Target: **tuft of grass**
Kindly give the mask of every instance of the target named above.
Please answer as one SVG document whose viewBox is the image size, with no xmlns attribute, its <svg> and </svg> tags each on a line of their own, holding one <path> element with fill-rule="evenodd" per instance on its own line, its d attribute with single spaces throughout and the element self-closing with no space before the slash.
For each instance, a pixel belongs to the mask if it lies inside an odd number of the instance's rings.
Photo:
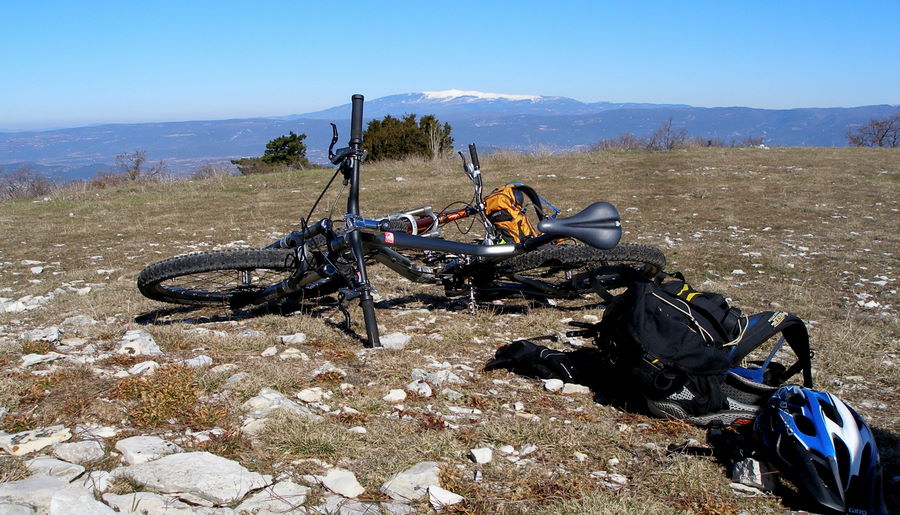
<svg viewBox="0 0 900 515">
<path fill-rule="evenodd" d="M 199 403 L 202 390 L 193 370 L 186 366 L 168 365 L 159 368 L 152 376 L 132 376 L 121 379 L 115 388 L 112 396 L 130 402 L 126 410 L 130 421 L 138 427 L 157 427 L 173 419 L 183 424 L 196 428 L 204 428 L 209 427 L 228 415 L 227 409 L 222 406 Z"/>
<path fill-rule="evenodd" d="M 311 458 L 331 458 L 344 454 L 354 454 L 355 440 L 345 431 L 336 431 L 329 426 L 317 423 L 291 415 L 279 414 L 270 419 L 267 423 L 261 437 L 264 446 L 274 452 L 292 457 Z"/>
</svg>

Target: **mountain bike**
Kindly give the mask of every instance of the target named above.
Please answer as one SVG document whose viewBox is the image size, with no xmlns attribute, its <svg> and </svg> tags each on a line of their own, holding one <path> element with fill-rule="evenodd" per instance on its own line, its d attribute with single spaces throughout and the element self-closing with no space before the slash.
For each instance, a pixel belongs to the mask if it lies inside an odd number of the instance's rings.
<svg viewBox="0 0 900 515">
<path fill-rule="evenodd" d="M 289 297 L 312 299 L 336 293 L 342 303 L 358 297 L 367 333 L 366 347 L 380 347 L 380 341 L 367 265 L 380 263 L 413 282 L 442 285 L 448 297 L 468 296 L 470 308 L 482 300 L 514 296 L 530 298 L 576 298 L 595 291 L 601 295 L 623 283 L 623 266 L 653 276 L 665 266 L 665 255 L 655 247 L 633 244 L 619 244 L 622 231 L 619 212 L 608 202 L 596 202 L 571 217 L 549 217 L 538 222 L 539 235 L 517 244 L 501 244 L 496 229 L 485 214 L 481 169 L 475 145 L 469 145 L 469 162 L 461 152 L 465 172 L 475 187 L 473 200 L 461 209 L 436 213 L 428 206 L 375 218 L 360 216 L 359 195 L 360 166 L 367 154 L 362 145 L 363 95 L 353 95 L 351 103 L 351 130 L 348 148 L 333 149 L 339 138 L 335 124 L 328 159 L 338 168 L 302 222 L 302 230 L 294 231 L 262 249 L 229 250 L 186 254 L 152 264 L 141 272 L 136 284 L 145 297 L 165 302 L 198 306 L 221 305 L 236 309 Z M 337 224 L 328 216 L 308 226 L 307 221 L 339 173 L 349 188 L 346 212 Z M 480 219 L 486 233 L 480 241 L 466 243 L 439 238 L 440 227 L 474 215 Z M 568 239 L 578 240 L 582 244 L 559 244 Z M 420 251 L 414 258 L 399 251 Z"/>
</svg>

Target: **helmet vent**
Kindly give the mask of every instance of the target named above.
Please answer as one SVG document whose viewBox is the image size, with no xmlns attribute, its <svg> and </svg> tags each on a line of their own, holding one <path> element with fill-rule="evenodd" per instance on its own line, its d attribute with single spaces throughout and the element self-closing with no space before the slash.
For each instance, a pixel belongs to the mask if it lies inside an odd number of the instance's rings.
<svg viewBox="0 0 900 515">
<path fill-rule="evenodd" d="M 849 451 L 843 441 L 837 438 L 833 438 L 835 452 L 835 456 L 839 470 L 840 481 L 841 480 L 845 486 L 849 483 L 850 477 L 851 459 Z"/>
<path fill-rule="evenodd" d="M 817 461 L 813 461 L 813 464 L 820 483 L 831 495 L 836 495 L 839 499 L 841 496 L 837 493 L 841 491 L 836 483 L 836 479 L 830 467 L 825 463 Z M 800 484 L 804 489 L 812 493 L 816 489 L 810 484 Z"/>
<path fill-rule="evenodd" d="M 832 404 L 821 399 L 819 399 L 819 405 L 821 409 L 823 414 L 829 419 L 843 428 L 843 421 L 837 412 Z"/>
<path fill-rule="evenodd" d="M 798 430 L 804 434 L 808 436 L 816 436 L 817 431 L 815 425 L 812 420 L 805 416 L 799 414 L 794 416 L 794 421 Z"/>
</svg>

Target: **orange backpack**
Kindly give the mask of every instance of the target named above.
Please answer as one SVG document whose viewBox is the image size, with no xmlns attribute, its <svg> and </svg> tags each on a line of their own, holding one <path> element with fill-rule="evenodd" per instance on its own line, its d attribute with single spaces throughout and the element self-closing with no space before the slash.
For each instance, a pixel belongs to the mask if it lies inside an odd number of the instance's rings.
<svg viewBox="0 0 900 515">
<path fill-rule="evenodd" d="M 485 213 L 490 221 L 501 233 L 502 237 L 499 243 L 519 243 L 541 234 L 526 216 L 526 197 L 534 206 L 539 219 L 543 219 L 544 215 L 540 197 L 531 187 L 515 183 L 510 183 L 496 189 L 485 198 Z"/>
</svg>

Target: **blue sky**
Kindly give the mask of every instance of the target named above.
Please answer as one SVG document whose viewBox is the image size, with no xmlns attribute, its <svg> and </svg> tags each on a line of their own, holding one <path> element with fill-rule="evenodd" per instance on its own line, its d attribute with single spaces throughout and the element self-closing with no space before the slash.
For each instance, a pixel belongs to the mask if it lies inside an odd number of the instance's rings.
<svg viewBox="0 0 900 515">
<path fill-rule="evenodd" d="M 40 2 L 11 1 L 0 4 L 0 129 L 33 129 L 103 123 L 210 119 L 297 114 L 346 103 L 356 91 L 372 98 L 399 93 L 449 89 L 571 97 L 583 101 L 681 103 L 699 106 L 743 106 L 769 108 L 853 106 L 875 104 L 900 104 L 900 1 L 678 2 L 503 1 L 353 1 L 327 2 L 302 1 L 66 1 L 44 0 Z"/>
</svg>

